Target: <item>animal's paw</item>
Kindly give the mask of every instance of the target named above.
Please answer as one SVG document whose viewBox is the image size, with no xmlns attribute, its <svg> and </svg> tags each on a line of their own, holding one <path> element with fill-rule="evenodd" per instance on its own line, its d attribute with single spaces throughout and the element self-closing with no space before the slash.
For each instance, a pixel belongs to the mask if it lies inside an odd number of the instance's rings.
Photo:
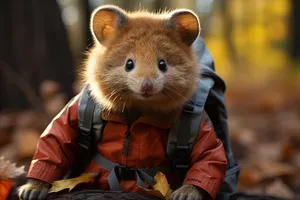
<svg viewBox="0 0 300 200">
<path fill-rule="evenodd" d="M 206 196 L 204 190 L 200 188 L 193 185 L 183 185 L 178 189 L 173 192 L 171 196 L 171 200 L 203 200 L 207 199 L 204 197 Z"/>
<path fill-rule="evenodd" d="M 48 191 L 51 185 L 43 181 L 35 179 L 28 179 L 28 182 L 24 185 L 19 188 L 18 191 L 19 198 L 23 200 L 41 200 L 45 199 L 48 193 Z"/>
</svg>

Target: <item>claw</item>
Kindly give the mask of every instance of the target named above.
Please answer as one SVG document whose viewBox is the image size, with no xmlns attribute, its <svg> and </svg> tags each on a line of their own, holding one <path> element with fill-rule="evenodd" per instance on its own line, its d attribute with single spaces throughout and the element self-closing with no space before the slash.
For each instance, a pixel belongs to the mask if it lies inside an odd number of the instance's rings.
<svg viewBox="0 0 300 200">
<path fill-rule="evenodd" d="M 26 184 L 20 187 L 18 191 L 19 198 L 23 200 L 41 200 L 45 199 L 48 193 L 48 191 L 50 187 L 50 185 L 42 181 L 37 180 L 33 180 L 31 181 L 30 181 Z"/>
<path fill-rule="evenodd" d="M 36 200 L 40 193 L 41 192 L 37 191 L 32 190 L 29 196 L 29 200 Z"/>
<path fill-rule="evenodd" d="M 30 197 L 31 190 L 25 190 L 25 191 L 22 196 L 22 199 L 25 200 L 29 200 L 29 195 Z"/>
<path fill-rule="evenodd" d="M 41 191 L 37 199 L 39 200 L 43 200 L 47 197 L 48 193 L 48 191 L 46 190 L 42 190 L 44 191 Z"/>
<path fill-rule="evenodd" d="M 171 198 L 171 200 L 203 200 L 203 195 L 201 191 L 203 190 L 192 185 L 184 185 L 172 193 Z"/>
</svg>

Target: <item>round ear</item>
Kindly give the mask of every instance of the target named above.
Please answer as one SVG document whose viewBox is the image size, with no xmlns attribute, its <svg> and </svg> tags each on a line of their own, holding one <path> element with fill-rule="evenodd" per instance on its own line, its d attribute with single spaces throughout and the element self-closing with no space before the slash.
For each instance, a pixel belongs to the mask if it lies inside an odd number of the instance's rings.
<svg viewBox="0 0 300 200">
<path fill-rule="evenodd" d="M 100 42 L 101 44 L 105 44 L 105 43 L 112 35 L 117 33 L 122 26 L 127 22 L 127 19 L 126 12 L 120 8 L 116 6 L 112 5 L 104 5 L 106 6 L 101 6 L 97 8 L 93 11 L 91 15 L 90 26 L 91 32 L 94 38 Z"/>
<path fill-rule="evenodd" d="M 166 26 L 170 28 L 174 28 L 178 33 L 182 41 L 188 45 L 190 45 L 193 43 L 200 33 L 201 27 L 200 29 L 200 24 L 198 16 L 192 11 L 187 9 L 178 9 L 173 11 L 172 11 L 168 20 L 166 24 Z"/>
</svg>

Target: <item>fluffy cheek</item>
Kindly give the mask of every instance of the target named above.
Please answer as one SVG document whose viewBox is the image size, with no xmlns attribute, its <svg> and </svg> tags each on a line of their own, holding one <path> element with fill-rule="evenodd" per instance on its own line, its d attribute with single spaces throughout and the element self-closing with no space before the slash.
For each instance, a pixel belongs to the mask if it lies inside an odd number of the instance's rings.
<svg viewBox="0 0 300 200">
<path fill-rule="evenodd" d="M 187 76 L 182 75 L 180 76 L 177 71 L 173 74 L 171 73 L 166 73 L 161 77 L 159 81 L 156 82 L 157 95 L 154 96 L 151 100 L 153 104 L 152 106 L 153 106 L 159 109 L 173 109 L 178 107 L 185 103 L 185 102 L 189 100 L 189 99 L 195 91 L 197 86 L 198 80 L 196 77 L 191 74 L 189 76 L 190 78 L 185 77 Z"/>
<path fill-rule="evenodd" d="M 127 79 L 125 83 L 127 85 L 128 89 L 134 93 L 138 93 L 137 94 L 141 93 L 141 91 L 142 79 L 139 79 L 134 76 L 129 74 L 126 79 Z"/>
<path fill-rule="evenodd" d="M 119 99 L 122 92 L 126 87 L 124 84 L 124 78 L 122 74 L 118 68 L 114 68 L 112 69 L 107 69 L 95 74 L 95 80 L 93 88 L 94 92 L 96 89 L 96 93 L 100 95 L 97 96 L 101 98 L 97 99 L 103 102 L 104 101 L 109 101 L 110 103 L 114 103 L 111 101 L 117 101 L 117 99 Z"/>
<path fill-rule="evenodd" d="M 158 93 L 162 92 L 163 89 L 165 84 L 165 79 L 164 75 L 160 74 L 161 75 L 157 75 L 159 76 L 153 81 L 154 85 L 154 93 Z"/>
<path fill-rule="evenodd" d="M 165 82 L 163 91 L 165 94 L 166 101 L 175 101 L 179 104 L 182 104 L 186 102 L 192 95 L 195 91 L 198 84 L 199 76 L 199 72 L 198 74 L 196 70 L 185 71 L 181 70 L 175 70 L 177 69 L 181 69 L 177 67 L 173 70 L 166 76 L 165 77 Z"/>
<path fill-rule="evenodd" d="M 110 90 L 108 91 L 115 90 L 119 90 L 124 88 L 126 83 L 124 77 L 124 76 L 120 70 L 118 69 L 110 69 L 102 72 L 102 73 L 99 77 L 99 84 L 101 85 L 101 89 L 102 89 L 105 91 Z"/>
</svg>

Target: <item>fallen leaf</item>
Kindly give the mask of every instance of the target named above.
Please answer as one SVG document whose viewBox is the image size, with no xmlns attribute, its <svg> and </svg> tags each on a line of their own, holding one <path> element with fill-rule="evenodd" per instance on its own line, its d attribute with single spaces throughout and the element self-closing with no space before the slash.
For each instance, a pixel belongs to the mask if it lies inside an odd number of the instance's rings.
<svg viewBox="0 0 300 200">
<path fill-rule="evenodd" d="M 285 163 L 276 162 L 272 162 L 268 161 L 269 162 L 263 161 L 262 161 L 258 163 L 258 167 L 263 173 L 263 179 L 274 177 L 276 177 L 288 175 L 294 175 L 297 169 Z"/>
<path fill-rule="evenodd" d="M 281 150 L 281 157 L 283 161 L 290 162 L 297 164 L 298 153 L 299 155 L 300 153 L 300 137 L 297 135 L 293 135 L 289 137 L 286 142 L 282 145 Z"/>
<path fill-rule="evenodd" d="M 274 182 L 267 186 L 266 191 L 265 190 L 266 195 L 271 195 L 275 197 L 275 196 L 281 198 L 292 199 L 294 198 L 294 194 L 290 188 L 280 180 L 278 179 L 279 180 L 275 180 Z"/>
<path fill-rule="evenodd" d="M 249 151 L 250 156 L 249 154 L 249 159 L 250 159 L 254 161 L 257 160 L 257 155 L 259 155 L 259 159 L 262 160 L 268 160 L 268 162 L 274 163 L 275 161 L 275 164 L 280 161 L 281 157 L 281 154 L 279 150 L 274 150 L 277 149 L 281 145 L 280 142 L 260 142 L 262 143 L 255 144 L 255 148 L 252 148 L 250 153 Z M 262 168 L 268 168 L 271 166 L 266 166 Z"/>
<path fill-rule="evenodd" d="M 295 174 L 296 170 L 295 168 L 287 164 L 278 162 L 264 161 L 257 161 L 254 165 L 246 166 L 241 169 L 240 179 L 239 179 L 241 184 L 245 185 L 252 186 L 261 182 L 267 179 L 280 177 L 285 176 L 291 176 Z"/>
<path fill-rule="evenodd" d="M 158 171 L 154 177 L 157 183 L 151 187 L 154 189 L 148 189 L 139 187 L 139 191 L 138 191 L 140 194 L 144 194 L 151 195 L 161 198 L 161 199 L 170 200 L 171 195 L 172 191 L 171 192 L 170 186 L 168 183 L 167 179 L 163 173 Z"/>
<path fill-rule="evenodd" d="M 92 173 L 85 173 L 79 176 L 79 177 L 68 179 L 61 180 L 55 181 L 52 185 L 52 186 L 49 191 L 49 193 L 63 191 L 61 190 L 68 189 L 70 191 L 78 185 L 78 184 L 83 183 L 93 182 L 98 175 L 97 171 Z"/>
<path fill-rule="evenodd" d="M 170 185 L 169 185 L 166 177 L 162 172 L 158 172 L 158 174 L 157 172 L 154 178 L 157 182 L 153 187 L 154 190 L 157 190 L 161 192 L 164 197 L 166 197 L 166 199 L 170 199 L 171 193 Z"/>
<path fill-rule="evenodd" d="M 240 172 L 239 181 L 241 185 L 249 186 L 253 186 L 258 183 L 261 179 L 261 173 L 258 169 L 250 167 L 243 167 Z"/>
<path fill-rule="evenodd" d="M 9 161 L 4 159 L 4 157 L 0 157 L 0 180 L 16 178 L 16 177 L 21 175 L 25 173 L 24 168 L 26 166 L 16 167 L 16 163 L 12 163 Z"/>
</svg>

